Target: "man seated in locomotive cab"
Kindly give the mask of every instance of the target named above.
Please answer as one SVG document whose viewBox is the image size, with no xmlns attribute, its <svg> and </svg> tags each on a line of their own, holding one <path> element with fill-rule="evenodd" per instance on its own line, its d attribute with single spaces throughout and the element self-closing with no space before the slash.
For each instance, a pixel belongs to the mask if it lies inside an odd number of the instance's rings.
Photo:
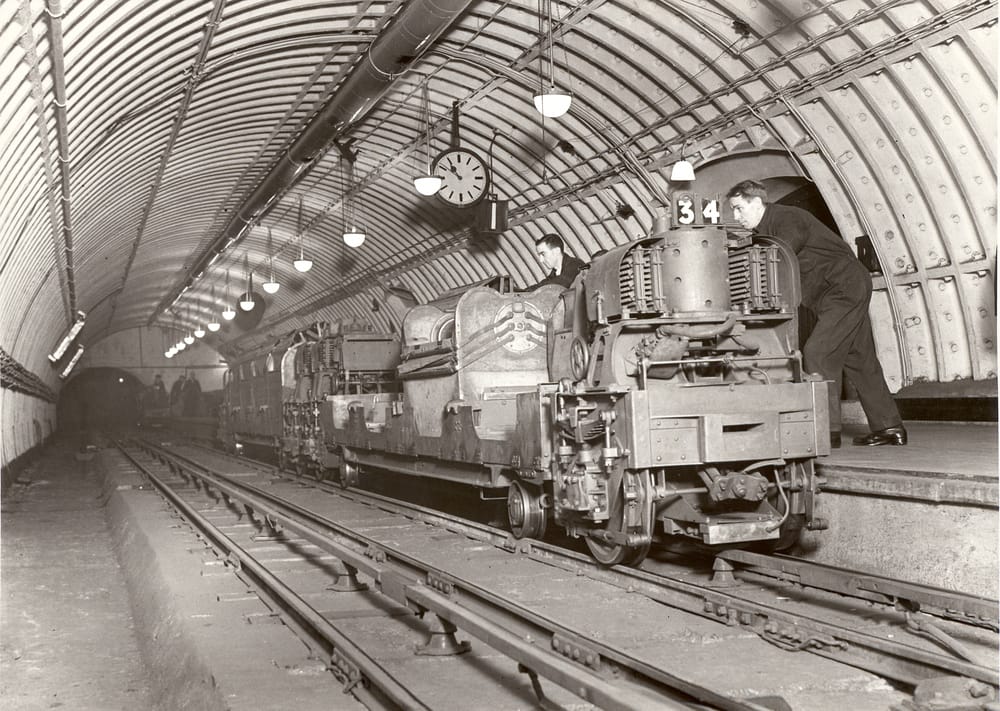
<svg viewBox="0 0 1000 711">
<path fill-rule="evenodd" d="M 548 284 L 555 284 L 568 288 L 581 270 L 586 266 L 584 262 L 566 253 L 564 242 L 560 236 L 554 233 L 549 233 L 536 240 L 536 252 L 543 267 L 548 270 L 547 276 L 541 281 L 535 284 L 532 289 Z"/>
</svg>

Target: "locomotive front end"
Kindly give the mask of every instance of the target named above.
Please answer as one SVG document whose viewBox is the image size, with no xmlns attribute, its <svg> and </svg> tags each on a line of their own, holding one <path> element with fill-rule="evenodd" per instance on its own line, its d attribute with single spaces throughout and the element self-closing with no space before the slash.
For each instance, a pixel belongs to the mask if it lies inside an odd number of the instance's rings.
<svg viewBox="0 0 1000 711">
<path fill-rule="evenodd" d="M 773 546 L 789 546 L 802 526 L 822 526 L 812 515 L 816 486 L 813 459 L 829 452 L 826 383 L 803 372 L 797 345 L 798 272 L 794 254 L 778 242 L 734 237 L 718 225 L 718 201 L 685 194 L 675 196 L 670 226 L 663 224 L 650 236 L 597 257 L 553 315 L 550 368 L 560 387 L 550 396 L 556 474 L 553 478 L 553 514 L 572 535 L 584 536 L 595 557 L 609 564 L 641 561 L 656 536 L 677 536 L 710 545 L 771 541 Z"/>
</svg>

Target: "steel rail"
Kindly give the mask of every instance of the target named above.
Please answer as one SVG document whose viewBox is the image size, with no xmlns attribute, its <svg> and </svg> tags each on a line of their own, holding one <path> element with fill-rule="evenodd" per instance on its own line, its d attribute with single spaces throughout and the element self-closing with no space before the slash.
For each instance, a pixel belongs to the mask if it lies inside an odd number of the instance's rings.
<svg viewBox="0 0 1000 711">
<path fill-rule="evenodd" d="M 552 566 L 589 576 L 645 596 L 660 603 L 734 626 L 743 626 L 770 642 L 791 651 L 806 651 L 913 686 L 926 679 L 950 675 L 965 676 L 1000 689 L 1000 675 L 996 668 L 975 663 L 840 625 L 810 619 L 800 614 L 741 597 L 738 589 L 691 583 L 628 567 L 604 568 L 587 556 L 552 545 L 528 539 L 513 541 L 509 535 L 500 536 L 484 526 L 463 522 L 462 526 L 469 530 L 479 530 L 481 536 L 491 537 L 494 544 L 509 550 L 513 549 Z M 355 495 L 382 500 L 386 506 L 420 509 L 409 504 L 355 489 Z M 423 515 L 432 515 L 448 521 L 448 527 L 453 526 L 453 517 L 423 508 Z M 899 586 L 910 585 L 913 592 L 921 585 L 893 580 Z M 907 629 L 907 622 L 901 617 L 900 630 Z M 845 584 L 843 594 L 852 595 Z M 809 587 L 809 576 L 802 584 Z"/>
<path fill-rule="evenodd" d="M 734 564 L 742 566 L 756 574 L 795 582 L 804 586 L 887 604 L 912 603 L 907 609 L 921 609 L 924 604 L 943 612 L 952 611 L 961 613 L 972 619 L 966 621 L 972 624 L 987 623 L 995 630 L 998 623 L 1000 601 L 932 586 L 909 582 L 794 558 L 783 555 L 766 555 L 740 550 L 731 550 L 720 553 L 717 557 Z M 948 615 L 936 615 L 954 618 Z"/>
<path fill-rule="evenodd" d="M 516 541 L 508 534 L 501 535 L 482 525 L 467 522 L 462 524 L 469 532 L 491 540 L 496 546 L 518 551 L 555 567 L 587 575 L 676 608 L 731 625 L 742 625 L 768 641 L 790 650 L 807 651 L 913 686 L 923 680 L 944 675 L 968 676 L 997 688 L 1000 683 L 996 669 L 864 632 L 807 618 L 799 614 L 753 601 L 740 596 L 738 590 L 690 583 L 627 567 L 604 568 L 588 557 L 550 544 L 527 539 Z M 383 500 L 388 506 L 394 500 L 364 491 L 363 496 Z M 451 517 L 424 508 L 427 514 L 447 519 L 452 527 Z M 911 627 L 901 613 L 899 629 L 906 630 Z M 912 585 L 914 590 L 922 586 L 893 580 L 899 585 Z M 407 503 L 408 508 L 421 509 Z M 808 580 L 801 584 L 810 587 Z M 976 624 L 967 620 L 955 621 Z M 853 595 L 865 599 L 865 595 Z"/>
<path fill-rule="evenodd" d="M 244 482 L 230 481 L 190 458 L 164 451 L 158 446 L 146 443 L 152 453 L 195 471 L 190 472 L 225 495 L 253 509 L 274 528 L 284 527 L 372 578 L 381 592 L 399 603 L 431 612 L 543 677 L 605 710 L 647 709 L 657 711 L 688 709 L 703 703 L 727 711 L 762 711 L 763 707 L 748 700 L 735 699 L 653 667 L 612 646 L 588 638 L 585 651 L 598 656 L 588 665 L 585 653 L 579 663 L 568 662 L 557 649 L 578 639 L 574 631 L 558 622 L 446 572 L 414 556 L 388 548 L 373 539 Z M 606 667 L 610 661 L 626 673 L 615 683 L 608 682 L 596 669 Z M 533 641 L 539 639 L 551 640 L 555 653 Z M 333 536 L 346 540 L 348 544 L 335 541 Z"/>
<path fill-rule="evenodd" d="M 328 622 L 324 617 L 269 571 L 252 555 L 201 515 L 146 466 L 140 462 L 119 442 L 118 447 L 125 457 L 150 480 L 159 492 L 191 523 L 208 536 L 216 546 L 224 552 L 229 560 L 235 558 L 239 563 L 240 569 L 247 572 L 291 613 L 307 625 L 332 647 L 330 664 L 348 679 L 346 690 L 357 696 L 361 702 L 387 708 L 398 708 L 430 711 L 432 707 L 428 706 L 397 681 L 395 677 L 349 638 Z"/>
</svg>

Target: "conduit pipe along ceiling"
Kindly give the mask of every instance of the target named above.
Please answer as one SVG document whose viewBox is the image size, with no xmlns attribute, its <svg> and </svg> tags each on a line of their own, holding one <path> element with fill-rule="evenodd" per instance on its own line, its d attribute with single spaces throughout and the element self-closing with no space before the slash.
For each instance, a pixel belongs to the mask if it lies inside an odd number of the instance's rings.
<svg viewBox="0 0 1000 711">
<path fill-rule="evenodd" d="M 191 276 L 203 273 L 216 253 L 220 252 L 230 240 L 238 240 L 250 226 L 261 219 L 282 194 L 308 173 L 314 160 L 334 141 L 344 135 L 374 107 L 404 69 L 418 59 L 470 4 L 472 0 L 417 0 L 405 4 L 399 14 L 369 48 L 366 54 L 325 105 L 289 147 L 206 250 L 198 258 L 179 284 L 175 285 L 151 315 L 147 324 L 153 325 L 159 315 L 169 307 L 192 281 Z"/>
</svg>

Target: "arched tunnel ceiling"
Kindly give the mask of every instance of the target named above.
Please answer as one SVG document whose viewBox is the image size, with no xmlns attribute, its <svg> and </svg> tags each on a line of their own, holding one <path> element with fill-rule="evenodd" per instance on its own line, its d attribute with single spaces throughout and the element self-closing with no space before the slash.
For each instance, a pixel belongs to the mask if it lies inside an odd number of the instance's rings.
<svg viewBox="0 0 1000 711">
<path fill-rule="evenodd" d="M 420 300 L 500 272 L 527 286 L 543 276 L 533 254 L 533 239 L 555 230 L 581 258 L 648 232 L 670 187 L 669 168 L 681 155 L 693 160 L 700 192 L 722 192 L 739 177 L 789 179 L 814 186 L 848 240 L 868 234 L 883 267 L 873 302 L 877 342 L 893 389 L 917 380 L 989 379 L 995 374 L 996 134 L 996 3 L 973 1 L 658 0 L 337 2 L 333 1 L 169 0 L 117 2 L 16 0 L 0 6 L 3 57 L 0 160 L 1 348 L 13 359 L 51 382 L 46 356 L 81 310 L 88 316 L 80 340 L 85 346 L 121 330 L 151 325 L 178 337 L 222 312 L 228 271 L 232 299 L 246 287 L 245 263 L 260 283 L 271 267 L 280 286 L 254 329 L 227 326 L 211 341 L 223 354 L 246 350 L 313 321 L 358 318 L 385 329 L 398 324 L 386 287 L 409 288 Z M 427 166 L 420 96 L 427 83 L 432 156 L 450 145 L 452 102 L 460 108 L 460 144 L 492 159 L 493 192 L 510 203 L 509 229 L 497 237 L 475 233 L 472 213 L 416 194 L 410 181 Z M 575 97 L 569 115 L 543 121 L 531 101 L 551 58 L 555 82 Z M 340 238 L 349 205 L 368 234 L 363 247 L 351 250 Z M 290 266 L 301 249 L 316 263 L 304 276 Z"/>
</svg>

